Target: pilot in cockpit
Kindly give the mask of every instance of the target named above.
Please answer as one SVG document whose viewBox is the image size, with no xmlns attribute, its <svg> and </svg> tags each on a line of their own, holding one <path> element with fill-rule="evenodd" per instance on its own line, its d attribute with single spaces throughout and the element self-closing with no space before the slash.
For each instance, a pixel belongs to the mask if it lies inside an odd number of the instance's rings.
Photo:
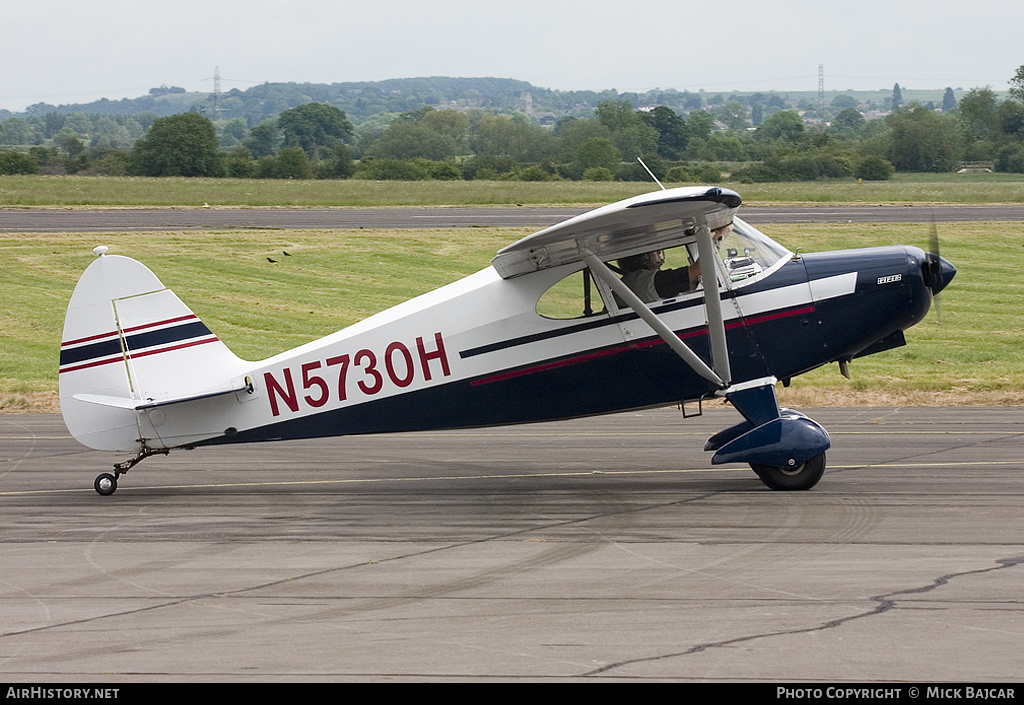
<svg viewBox="0 0 1024 705">
<path fill-rule="evenodd" d="M 696 261 L 687 266 L 673 269 L 661 269 L 665 261 L 663 250 L 654 251 L 624 258 L 618 261 L 618 266 L 622 273 L 621 280 L 645 303 L 659 300 L 695 290 L 699 283 L 700 267 Z M 722 242 L 733 230 L 732 223 L 712 231 L 712 241 L 717 249 Z"/>
</svg>

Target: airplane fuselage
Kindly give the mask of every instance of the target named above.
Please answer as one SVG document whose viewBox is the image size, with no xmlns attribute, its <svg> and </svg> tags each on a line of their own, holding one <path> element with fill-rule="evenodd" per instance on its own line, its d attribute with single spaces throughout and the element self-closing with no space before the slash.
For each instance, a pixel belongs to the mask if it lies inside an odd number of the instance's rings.
<svg viewBox="0 0 1024 705">
<path fill-rule="evenodd" d="M 903 331 L 924 318 L 933 296 L 951 280 L 956 270 L 945 260 L 912 247 L 884 247 L 798 256 L 735 216 L 742 200 L 728 189 L 692 187 L 645 194 L 582 214 L 503 247 L 482 271 L 391 308 L 326 337 L 259 362 L 242 361 L 146 266 L 99 246 L 69 301 L 60 354 L 60 397 L 65 421 L 75 438 L 93 449 L 134 452 L 134 457 L 94 480 L 100 495 L 116 491 L 117 477 L 150 455 L 201 445 L 515 424 L 581 417 L 700 400 L 714 395 L 726 398 L 744 419 L 707 440 L 713 463 L 747 463 L 771 489 L 806 490 L 821 478 L 830 441 L 826 430 L 803 414 L 779 407 L 773 386 L 817 367 L 904 345 Z M 627 274 L 638 261 L 655 287 L 631 286 Z M 675 265 L 661 270 L 669 252 Z"/>
<path fill-rule="evenodd" d="M 536 302 L 548 287 L 574 270 L 570 265 L 526 278 L 502 279 L 489 269 L 391 309 L 339 333 L 262 362 L 247 372 L 258 391 L 215 403 L 235 408 L 232 430 L 206 440 L 216 443 L 481 426 L 563 419 L 696 400 L 714 393 L 714 386 L 694 373 L 631 310 L 568 320 L 545 319 L 536 312 Z M 876 344 L 880 350 L 902 344 L 899 332 L 917 323 L 927 312 L 931 297 L 923 275 L 924 252 L 911 246 L 801 255 L 761 280 L 722 293 L 734 383 L 767 376 L 788 379 L 832 361 L 851 359 Z M 650 306 L 699 356 L 710 357 L 702 296 L 694 291 Z"/>
</svg>

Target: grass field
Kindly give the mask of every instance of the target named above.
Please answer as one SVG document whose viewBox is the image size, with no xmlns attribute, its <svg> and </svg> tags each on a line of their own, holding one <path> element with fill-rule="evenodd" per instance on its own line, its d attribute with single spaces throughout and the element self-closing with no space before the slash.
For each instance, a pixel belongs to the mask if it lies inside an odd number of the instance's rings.
<svg viewBox="0 0 1024 705">
<path fill-rule="evenodd" d="M 205 205 L 233 207 L 349 207 L 423 205 L 605 204 L 657 188 L 651 183 L 603 182 L 433 181 L 425 182 L 323 181 L 88 177 L 68 176 L 0 176 L 0 208 L 25 207 L 201 207 Z M 726 181 L 721 184 L 739 191 L 747 204 L 786 203 L 1024 203 L 1024 174 L 899 174 L 891 181 L 858 183 L 852 179 L 809 182 L 762 184 L 736 184 Z"/>
<path fill-rule="evenodd" d="M 55 410 L 57 356 L 66 305 L 77 278 L 92 259 L 91 249 L 98 244 L 109 245 L 111 253 L 131 255 L 146 264 L 196 312 L 242 358 L 259 359 L 339 329 L 374 312 L 485 267 L 497 249 L 531 232 L 527 229 L 473 228 L 454 230 L 394 231 L 282 230 L 92 234 L 0 234 L 0 316 L 3 340 L 0 350 L 0 406 L 8 411 Z M 779 396 L 794 407 L 827 404 L 1024 404 L 1024 329 L 1019 318 L 1024 306 L 1024 223 L 939 224 L 943 254 L 959 268 L 957 276 L 941 298 L 941 324 L 934 315 L 907 333 L 908 346 L 853 362 L 853 381 L 843 379 L 834 365 L 799 378 Z M 765 226 L 764 231 L 790 248 L 805 252 L 887 244 L 912 244 L 926 247 L 930 225 L 845 224 Z"/>
</svg>

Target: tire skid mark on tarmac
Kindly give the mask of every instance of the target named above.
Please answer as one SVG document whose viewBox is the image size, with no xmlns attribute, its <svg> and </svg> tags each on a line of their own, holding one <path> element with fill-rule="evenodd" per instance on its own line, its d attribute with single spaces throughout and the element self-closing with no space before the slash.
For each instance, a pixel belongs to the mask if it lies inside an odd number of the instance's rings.
<svg viewBox="0 0 1024 705">
<path fill-rule="evenodd" d="M 515 536 L 542 532 L 545 528 L 562 527 L 589 522 L 607 515 L 607 511 L 565 520 L 552 520 L 549 526 L 532 526 L 477 539 L 462 541 L 381 559 L 328 567 L 299 575 L 293 575 L 236 589 L 178 596 L 166 595 L 159 603 L 82 618 L 0 633 L 0 639 L 15 637 L 38 632 L 59 629 L 204 601 L 234 597 L 277 586 L 377 564 L 391 563 L 510 538 Z M 488 585 L 514 575 L 558 564 L 598 550 L 604 543 L 559 543 L 542 553 L 453 581 L 440 583 L 428 590 L 418 589 L 414 594 L 392 597 L 366 598 L 347 600 L 350 604 L 343 607 L 334 606 L 314 613 L 306 618 L 349 613 L 361 613 L 390 609 L 402 604 L 411 604 L 427 599 L 436 599 Z M 611 513 L 632 513 L 704 500 L 719 493 L 712 493 L 620 510 Z M 273 622 L 287 623 L 295 619 L 291 616 L 269 620 Z"/>
</svg>

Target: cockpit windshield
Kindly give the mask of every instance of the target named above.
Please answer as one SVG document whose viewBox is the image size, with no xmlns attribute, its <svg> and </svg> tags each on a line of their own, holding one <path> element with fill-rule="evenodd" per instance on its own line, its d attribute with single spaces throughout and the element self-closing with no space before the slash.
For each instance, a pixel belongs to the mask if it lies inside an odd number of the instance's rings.
<svg viewBox="0 0 1024 705">
<path fill-rule="evenodd" d="M 734 218 L 732 231 L 724 238 L 719 247 L 719 252 L 732 281 L 741 281 L 767 270 L 783 259 L 791 256 L 790 252 L 754 227 L 738 218 Z"/>
</svg>

